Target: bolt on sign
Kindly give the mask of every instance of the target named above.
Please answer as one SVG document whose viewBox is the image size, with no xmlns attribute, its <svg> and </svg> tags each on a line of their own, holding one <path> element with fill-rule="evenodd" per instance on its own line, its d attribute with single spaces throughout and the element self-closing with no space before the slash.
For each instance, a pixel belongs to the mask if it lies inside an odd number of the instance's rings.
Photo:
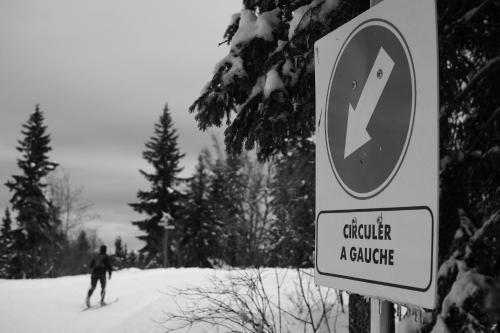
<svg viewBox="0 0 500 333">
<path fill-rule="evenodd" d="M 385 0 L 316 42 L 315 49 L 317 145 L 316 154 L 316 228 L 315 279 L 318 284 L 370 296 L 428 308 L 435 308 L 438 232 L 438 66 L 436 7 L 435 0 Z"/>
</svg>

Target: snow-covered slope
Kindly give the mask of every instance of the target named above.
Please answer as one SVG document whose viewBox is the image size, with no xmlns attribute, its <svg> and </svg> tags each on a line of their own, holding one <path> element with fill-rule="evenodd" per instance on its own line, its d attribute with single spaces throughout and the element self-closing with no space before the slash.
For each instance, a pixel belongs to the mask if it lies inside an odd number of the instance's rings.
<svg viewBox="0 0 500 333">
<path fill-rule="evenodd" d="M 82 311 L 85 307 L 84 300 L 90 281 L 89 275 L 65 277 L 53 279 L 19 280 L 0 280 L 0 332 L 8 333 L 23 332 L 29 333 L 38 332 L 56 333 L 61 332 L 97 332 L 101 333 L 122 332 L 163 332 L 162 328 L 158 323 L 162 318 L 163 311 L 175 311 L 176 305 L 161 291 L 166 291 L 170 287 L 182 287 L 206 283 L 207 277 L 213 274 L 213 270 L 201 269 L 166 269 L 144 270 L 129 269 L 122 271 L 115 272 L 108 284 L 106 299 L 110 301 L 118 297 L 119 301 L 106 307 Z M 99 285 L 92 298 L 92 303 L 98 303 L 100 289 Z"/>
<path fill-rule="evenodd" d="M 84 300 L 90 281 L 89 275 L 81 276 L 64 277 L 53 279 L 21 280 L 0 280 L 0 332 L 5 333 L 76 333 L 92 332 L 101 333 L 125 333 L 142 332 L 155 333 L 164 331 L 160 323 L 165 317 L 165 312 L 176 312 L 177 306 L 173 299 L 165 293 L 171 288 L 184 288 L 190 286 L 209 286 L 209 279 L 215 274 L 220 277 L 227 271 L 191 268 L 192 269 L 165 269 L 143 270 L 131 269 L 115 272 L 108 284 L 106 300 L 111 301 L 118 297 L 119 301 L 108 306 L 84 311 Z M 345 332 L 346 317 L 339 317 L 337 327 L 344 326 L 336 332 Z M 100 288 L 98 285 L 91 302 L 98 303 Z M 189 332 L 216 332 L 212 326 L 201 330 L 192 330 Z M 290 274 L 286 283 L 291 285 L 296 275 Z M 176 301 L 182 303 L 182 299 Z"/>
</svg>

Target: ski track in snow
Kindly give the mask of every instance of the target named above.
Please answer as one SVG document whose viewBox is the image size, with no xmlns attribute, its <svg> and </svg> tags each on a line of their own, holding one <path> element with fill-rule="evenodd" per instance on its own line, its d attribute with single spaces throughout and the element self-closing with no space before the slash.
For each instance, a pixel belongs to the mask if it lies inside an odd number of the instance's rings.
<svg viewBox="0 0 500 333">
<path fill-rule="evenodd" d="M 85 311 L 84 301 L 90 282 L 90 275 L 71 276 L 52 279 L 20 280 L 0 280 L 0 332 L 7 333 L 59 333 L 119 333 L 148 332 L 152 333 L 163 332 L 164 328 L 159 324 L 166 311 L 174 311 L 178 308 L 165 292 L 171 287 L 177 288 L 206 283 L 208 277 L 213 275 L 213 270 L 192 268 L 194 269 L 168 269 L 140 270 L 132 269 L 115 272 L 108 284 L 106 298 L 110 302 L 119 297 L 118 302 L 104 307 Z M 92 304 L 99 302 L 100 288 L 99 283 L 91 299 Z"/>
<path fill-rule="evenodd" d="M 167 293 L 170 288 L 185 288 L 191 286 L 211 288 L 210 278 L 215 276 L 224 277 L 230 271 L 195 268 L 174 269 L 176 268 L 146 270 L 130 269 L 113 272 L 112 280 L 108 281 L 106 300 L 111 302 L 118 298 L 117 302 L 101 308 L 95 308 L 85 311 L 85 298 L 90 282 L 90 274 L 49 279 L 17 280 L 0 280 L 0 333 L 136 333 L 140 332 L 157 333 L 164 332 L 165 328 L 161 324 L 166 312 L 177 312 L 177 305 Z M 347 316 L 338 316 L 337 333 L 347 332 Z M 295 273 L 285 273 L 286 278 L 283 287 L 292 290 L 296 277 Z M 189 333 L 218 332 L 215 327 L 205 326 L 192 328 Z M 99 303 L 100 289 L 99 283 L 91 299 L 91 305 Z M 274 289 L 274 272 L 265 278 L 265 284 Z M 175 298 L 182 305 L 189 301 Z M 185 328 L 179 333 L 188 332 Z M 279 270 L 281 276 L 285 271 Z"/>
</svg>

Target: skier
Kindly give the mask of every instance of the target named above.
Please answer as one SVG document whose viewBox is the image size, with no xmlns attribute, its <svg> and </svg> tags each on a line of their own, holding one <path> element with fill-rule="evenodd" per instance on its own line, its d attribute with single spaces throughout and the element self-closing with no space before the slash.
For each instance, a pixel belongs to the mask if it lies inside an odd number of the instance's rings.
<svg viewBox="0 0 500 333">
<path fill-rule="evenodd" d="M 91 285 L 87 295 L 86 302 L 87 307 L 90 307 L 90 300 L 91 296 L 97 285 L 97 281 L 101 282 L 100 283 L 101 289 L 101 305 L 105 305 L 104 298 L 105 298 L 106 278 L 106 271 L 109 275 L 109 279 L 111 279 L 112 267 L 110 257 L 106 254 L 107 248 L 104 244 L 100 248 L 100 254 L 93 259 L 90 264 L 90 268 L 92 268 L 91 277 Z"/>
</svg>

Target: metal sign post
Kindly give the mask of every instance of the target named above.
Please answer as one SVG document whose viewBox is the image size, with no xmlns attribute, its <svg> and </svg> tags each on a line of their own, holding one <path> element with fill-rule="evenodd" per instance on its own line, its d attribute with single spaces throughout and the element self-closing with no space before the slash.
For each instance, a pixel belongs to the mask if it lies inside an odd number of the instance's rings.
<svg viewBox="0 0 500 333">
<path fill-rule="evenodd" d="M 380 301 L 372 298 L 370 304 L 370 333 L 395 333 L 394 306 L 392 302 L 384 301 Z"/>
</svg>

